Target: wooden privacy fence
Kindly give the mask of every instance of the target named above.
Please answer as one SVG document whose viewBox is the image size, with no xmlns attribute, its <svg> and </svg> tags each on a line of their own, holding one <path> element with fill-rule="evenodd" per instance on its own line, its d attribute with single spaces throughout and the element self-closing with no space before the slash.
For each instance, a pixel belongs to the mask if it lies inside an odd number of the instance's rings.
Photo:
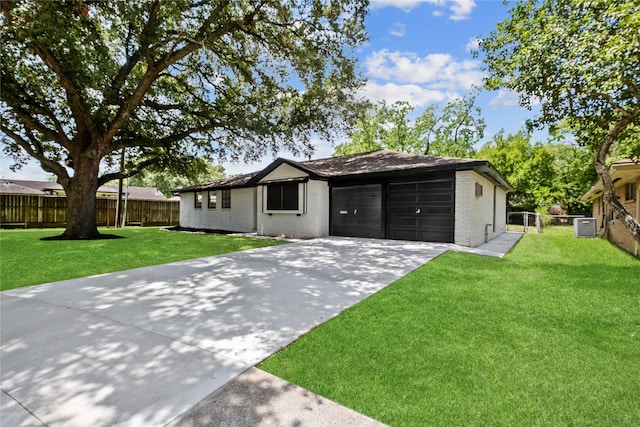
<svg viewBox="0 0 640 427">
<path fill-rule="evenodd" d="M 0 199 L 0 227 L 4 228 L 17 227 L 32 228 L 55 227 L 66 227 L 66 215 L 67 201 L 66 197 L 31 195 L 15 195 L 1 194 Z M 126 200 L 126 225 L 156 226 L 163 225 L 179 225 L 179 201 L 173 200 L 162 201 L 152 200 Z M 96 206 L 96 218 L 98 226 L 114 226 L 116 221 L 116 199 L 104 199 L 98 198 Z"/>
</svg>

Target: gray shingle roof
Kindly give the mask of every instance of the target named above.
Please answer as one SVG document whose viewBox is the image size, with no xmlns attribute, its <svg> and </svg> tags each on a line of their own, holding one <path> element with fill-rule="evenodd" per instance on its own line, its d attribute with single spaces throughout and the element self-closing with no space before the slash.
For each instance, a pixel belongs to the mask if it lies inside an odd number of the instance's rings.
<svg viewBox="0 0 640 427">
<path fill-rule="evenodd" d="M 12 180 L 0 180 L 0 194 L 20 194 L 43 195 L 51 195 L 52 192 L 59 192 L 63 191 L 63 187 L 59 183 L 43 181 Z M 124 186 L 122 192 L 128 192 L 130 200 L 168 200 L 160 191 L 155 188 L 130 186 Z M 102 185 L 97 192 L 109 194 L 109 196 L 117 197 L 118 186 Z"/>
<path fill-rule="evenodd" d="M 263 178 L 283 163 L 293 166 L 307 173 L 314 179 L 338 179 L 368 175 L 372 176 L 386 174 L 415 174 L 423 172 L 432 172 L 448 170 L 463 170 L 474 169 L 490 176 L 502 186 L 508 189 L 513 189 L 501 175 L 490 166 L 489 162 L 483 160 L 463 158 L 450 158 L 408 154 L 387 150 L 380 150 L 371 152 L 306 161 L 295 161 L 281 158 L 277 159 L 261 171 L 229 178 L 227 179 L 180 189 L 174 191 L 177 193 L 225 188 L 255 186 Z"/>
<path fill-rule="evenodd" d="M 29 187 L 17 184 L 11 181 L 6 181 L 2 180 L 4 181 L 0 181 L 0 194 L 26 195 L 42 195 L 43 192 Z"/>
<path fill-rule="evenodd" d="M 380 150 L 371 152 L 300 162 L 294 162 L 304 168 L 315 173 L 320 176 L 329 178 L 338 176 L 368 174 L 401 170 L 446 167 L 466 164 L 470 165 L 478 163 L 478 159 L 450 158 L 408 154 L 387 150 Z"/>
</svg>

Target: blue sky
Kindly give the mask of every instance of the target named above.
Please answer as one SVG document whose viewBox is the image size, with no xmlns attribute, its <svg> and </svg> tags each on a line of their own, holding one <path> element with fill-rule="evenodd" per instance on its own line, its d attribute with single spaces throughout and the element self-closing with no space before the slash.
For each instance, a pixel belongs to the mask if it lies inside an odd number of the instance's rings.
<svg viewBox="0 0 640 427">
<path fill-rule="evenodd" d="M 474 58 L 472 53 L 480 38 L 487 37 L 497 24 L 508 16 L 509 6 L 499 0 L 371 0 L 371 9 L 365 23 L 371 40 L 365 45 L 358 48 L 356 52 L 368 82 L 361 94 L 373 101 L 406 101 L 415 106 L 414 115 L 419 115 L 425 107 L 434 103 L 442 107 L 447 101 L 464 95 L 474 86 L 481 86 L 484 75 L 481 58 Z M 477 149 L 503 128 L 507 133 L 514 133 L 524 128 L 526 120 L 532 117 L 532 113 L 518 106 L 518 98 L 516 94 L 506 91 L 483 91 L 476 101 L 486 122 L 485 136 L 477 145 Z M 254 164 L 225 164 L 226 171 L 232 174 L 259 170 L 273 160 L 273 154 Z M 333 151 L 333 145 L 325 141 L 316 141 L 314 158 L 330 157 Z M 281 157 L 296 158 L 287 153 L 279 153 Z"/>
<path fill-rule="evenodd" d="M 369 42 L 355 51 L 368 82 L 361 94 L 372 101 L 385 100 L 390 103 L 399 100 L 407 101 L 416 107 L 415 114 L 420 114 L 425 107 L 433 103 L 441 106 L 451 99 L 464 95 L 474 85 L 481 86 L 483 75 L 481 59 L 474 58 L 471 51 L 477 44 L 478 39 L 489 35 L 498 23 L 506 18 L 509 7 L 497 0 L 372 0 L 371 10 L 366 22 L 370 38 Z M 477 146 L 491 139 L 500 129 L 513 134 L 523 127 L 525 120 L 533 115 L 517 105 L 517 96 L 508 92 L 485 92 L 476 100 L 487 125 L 484 139 Z M 2 156 L 0 166 L 0 176 L 7 179 L 24 179 L 45 180 L 48 175 L 33 162 L 16 173 L 9 171 L 10 159 Z M 225 168 L 228 174 L 244 173 L 261 169 L 275 158 L 271 153 L 259 162 L 251 164 L 237 163 L 224 163 Z M 333 151 L 332 143 L 324 141 L 315 141 L 316 150 L 314 158 L 329 157 Z M 278 153 L 280 157 L 294 158 L 288 152 Z"/>
</svg>

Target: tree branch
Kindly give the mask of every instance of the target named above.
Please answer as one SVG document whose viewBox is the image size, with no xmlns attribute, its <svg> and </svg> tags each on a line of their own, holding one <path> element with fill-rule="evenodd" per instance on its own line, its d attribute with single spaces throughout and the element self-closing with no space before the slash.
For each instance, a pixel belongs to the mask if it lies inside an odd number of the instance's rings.
<svg viewBox="0 0 640 427">
<path fill-rule="evenodd" d="M 32 41 L 27 44 L 48 66 L 58 77 L 66 93 L 70 108 L 77 125 L 79 133 L 86 132 L 92 136 L 92 139 L 97 139 L 98 135 L 91 116 L 84 106 L 81 95 L 70 76 L 66 73 L 54 54 L 45 46 L 36 41 Z"/>
<path fill-rule="evenodd" d="M 635 115 L 627 114 L 622 117 L 615 125 L 611 127 L 597 151 L 596 157 L 594 163 L 596 171 L 603 185 L 603 199 L 606 204 L 610 206 L 617 218 L 621 220 L 637 242 L 640 242 L 640 222 L 631 215 L 615 195 L 615 187 L 611 178 L 608 167 L 606 165 L 606 157 L 609 150 L 615 142 L 620 134 L 635 120 Z"/>
<path fill-rule="evenodd" d="M 37 130 L 50 139 L 59 143 L 64 147 L 69 149 L 70 141 L 67 137 L 61 123 L 53 112 L 38 102 L 9 74 L 2 72 L 0 79 L 2 82 L 1 86 L 4 99 L 12 102 L 11 107 L 16 114 L 23 119 L 23 123 Z M 46 117 L 52 121 L 55 131 L 49 128 L 34 117 L 28 109 L 23 107 L 25 104 L 32 109 L 36 113 Z"/>
<path fill-rule="evenodd" d="M 189 54 L 201 48 L 205 40 L 210 40 L 218 38 L 240 25 L 236 21 L 231 21 L 220 27 L 209 36 L 206 35 L 212 24 L 229 3 L 229 1 L 219 1 L 216 7 L 205 21 L 201 25 L 194 40 L 189 42 L 184 46 L 176 51 L 170 53 L 163 59 L 150 63 L 149 67 L 137 87 L 129 98 L 125 100 L 112 120 L 107 126 L 107 130 L 104 135 L 104 141 L 108 146 L 120 129 L 130 116 L 134 109 L 140 105 L 144 97 L 160 73 Z M 148 46 L 141 47 L 143 55 L 146 57 L 144 51 Z M 152 13 L 148 25 L 155 19 Z M 153 7 L 159 7 L 159 2 L 155 2 Z"/>
<path fill-rule="evenodd" d="M 150 12 L 149 18 L 142 31 L 140 37 L 140 50 L 141 54 L 145 59 L 150 68 L 151 67 L 156 64 L 150 52 L 149 45 L 149 35 L 153 33 L 157 25 L 157 16 L 160 6 L 160 2 L 156 0 L 152 4 Z"/>
<path fill-rule="evenodd" d="M 116 179 L 124 179 L 129 178 L 138 174 L 145 168 L 154 164 L 158 162 L 159 158 L 156 157 L 154 158 L 147 159 L 137 164 L 131 169 L 129 171 L 108 173 L 98 178 L 98 187 Z"/>
<path fill-rule="evenodd" d="M 161 111 L 179 110 L 183 110 L 184 106 L 180 104 L 162 104 L 152 100 L 144 100 L 142 103 L 143 106 L 151 108 L 154 110 Z"/>
<path fill-rule="evenodd" d="M 0 122 L 0 130 L 6 135 L 12 139 L 32 157 L 39 161 L 43 170 L 55 174 L 59 180 L 68 180 L 69 176 L 66 169 L 57 162 L 47 158 L 43 151 L 41 146 L 38 143 L 34 148 L 31 143 Z M 35 138 L 30 138 L 34 142 L 36 142 Z"/>
</svg>

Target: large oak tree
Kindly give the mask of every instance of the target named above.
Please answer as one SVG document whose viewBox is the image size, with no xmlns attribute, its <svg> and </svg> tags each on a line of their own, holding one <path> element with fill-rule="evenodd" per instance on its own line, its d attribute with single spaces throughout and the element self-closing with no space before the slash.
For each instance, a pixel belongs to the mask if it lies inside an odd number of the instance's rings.
<svg viewBox="0 0 640 427">
<path fill-rule="evenodd" d="M 190 161 L 204 154 L 225 158 L 255 159 L 268 152 L 286 148 L 296 153 L 310 153 L 312 136 L 330 138 L 351 125 L 358 110 L 355 96 L 362 82 L 351 50 L 366 39 L 363 20 L 367 12 L 367 0 L 173 0 L 169 1 L 3 0 L 0 18 L 0 97 L 2 143 L 19 165 L 26 155 L 36 159 L 45 171 L 53 173 L 66 192 L 68 201 L 68 223 L 63 238 L 82 239 L 98 237 L 95 215 L 96 188 L 112 179 L 131 176 L 148 166 L 178 170 L 188 166 Z M 124 167 L 105 172 L 105 165 L 115 165 L 123 149 L 128 150 Z"/>
<path fill-rule="evenodd" d="M 485 63 L 490 76 L 487 83 L 490 88 L 504 87 L 519 93 L 522 106 L 530 107 L 535 103 L 540 103 L 541 112 L 534 125 L 567 125 L 575 134 L 579 142 L 595 151 L 594 166 L 604 186 L 604 200 L 640 243 L 640 223 L 629 213 L 615 196 L 615 189 L 607 165 L 614 148 L 631 156 L 640 154 L 640 4 L 636 1 L 604 0 L 593 1 L 579 0 L 519 0 L 510 11 L 510 16 L 487 38 L 481 42 L 481 49 L 486 55 Z"/>
</svg>

